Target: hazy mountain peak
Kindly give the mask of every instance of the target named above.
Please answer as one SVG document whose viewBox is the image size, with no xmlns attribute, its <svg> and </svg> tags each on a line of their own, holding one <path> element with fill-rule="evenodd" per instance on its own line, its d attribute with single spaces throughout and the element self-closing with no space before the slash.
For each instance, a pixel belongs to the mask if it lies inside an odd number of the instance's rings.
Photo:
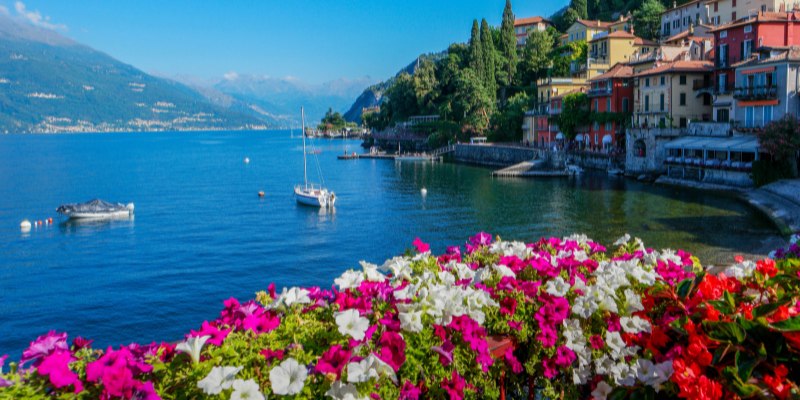
<svg viewBox="0 0 800 400">
<path fill-rule="evenodd" d="M 54 30 L 33 25 L 26 20 L 20 17 L 12 16 L 7 13 L 0 12 L 0 38 L 12 40 L 18 40 L 38 42 L 54 46 L 70 46 L 79 45 L 76 42 L 62 35 Z"/>
</svg>

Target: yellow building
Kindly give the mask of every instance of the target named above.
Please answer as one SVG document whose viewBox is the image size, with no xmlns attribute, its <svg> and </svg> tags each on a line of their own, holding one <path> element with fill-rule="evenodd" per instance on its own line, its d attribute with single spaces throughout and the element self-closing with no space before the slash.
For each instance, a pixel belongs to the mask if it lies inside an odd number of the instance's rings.
<svg viewBox="0 0 800 400">
<path fill-rule="evenodd" d="M 610 67 L 618 63 L 628 63 L 634 54 L 643 55 L 650 54 L 658 48 L 658 43 L 640 38 L 626 31 L 617 31 L 610 33 L 602 33 L 595 35 L 594 39 L 588 43 L 588 55 L 585 75 L 587 79 L 591 79 L 604 73 L 610 69 Z"/>
<path fill-rule="evenodd" d="M 707 121 L 711 120 L 712 109 L 711 94 L 700 90 L 706 87 L 706 83 L 710 83 L 713 66 L 712 61 L 691 61 L 679 60 L 658 65 L 653 68 L 637 73 L 634 77 L 635 87 L 633 125 L 638 128 L 686 128 L 690 121 Z"/>
<path fill-rule="evenodd" d="M 629 14 L 625 16 L 621 15 L 618 20 L 610 23 L 609 28 L 609 32 L 612 33 L 619 31 L 632 32 L 632 18 L 629 12 Z"/>
<path fill-rule="evenodd" d="M 608 33 L 612 22 L 597 21 L 578 19 L 567 29 L 566 36 L 567 34 L 566 43 L 570 43 L 582 40 L 589 42 L 599 33 Z"/>
<path fill-rule="evenodd" d="M 705 2 L 708 9 L 709 23 L 716 26 L 725 24 L 762 12 L 781 12 L 794 10 L 800 3 L 798 0 L 709 0 Z"/>
<path fill-rule="evenodd" d="M 535 31 L 542 32 L 546 31 L 548 27 L 552 26 L 552 23 L 548 20 L 539 16 L 532 17 L 515 19 L 514 24 L 514 28 L 517 41 L 517 45 L 521 47 L 525 45 L 528 36 L 531 31 Z"/>
<path fill-rule="evenodd" d="M 551 98 L 570 92 L 582 89 L 588 87 L 586 80 L 577 78 L 544 78 L 537 81 L 537 95 L 538 104 L 543 105 L 548 104 Z"/>
</svg>

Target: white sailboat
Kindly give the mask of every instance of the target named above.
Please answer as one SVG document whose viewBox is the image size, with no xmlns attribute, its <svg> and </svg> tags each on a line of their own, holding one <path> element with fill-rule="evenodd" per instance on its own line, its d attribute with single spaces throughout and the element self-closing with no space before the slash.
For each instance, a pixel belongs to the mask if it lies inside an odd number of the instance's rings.
<svg viewBox="0 0 800 400">
<path fill-rule="evenodd" d="M 307 171 L 307 159 L 304 111 L 301 107 L 302 130 L 301 134 L 303 142 L 304 181 L 304 183 L 296 185 L 294 190 L 295 192 L 296 201 L 300 204 L 318 207 L 333 207 L 336 199 L 335 194 L 322 185 L 314 184 L 308 182 Z M 318 167 L 321 180 L 322 178 L 321 171 Z"/>
</svg>

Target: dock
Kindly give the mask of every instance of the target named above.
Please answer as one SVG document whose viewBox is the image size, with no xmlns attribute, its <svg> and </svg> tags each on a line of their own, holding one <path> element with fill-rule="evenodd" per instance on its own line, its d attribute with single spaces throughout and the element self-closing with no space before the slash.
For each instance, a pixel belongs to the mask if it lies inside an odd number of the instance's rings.
<svg viewBox="0 0 800 400">
<path fill-rule="evenodd" d="M 341 155 L 337 156 L 337 159 L 342 160 L 347 160 L 370 159 L 395 159 L 397 155 L 391 154 L 370 154 L 367 153 L 363 154 L 353 154 Z"/>
<path fill-rule="evenodd" d="M 543 163 L 542 161 L 538 160 L 534 161 L 526 161 L 492 172 L 492 177 L 566 177 L 571 175 L 567 170 L 562 170 L 540 169 Z"/>
</svg>

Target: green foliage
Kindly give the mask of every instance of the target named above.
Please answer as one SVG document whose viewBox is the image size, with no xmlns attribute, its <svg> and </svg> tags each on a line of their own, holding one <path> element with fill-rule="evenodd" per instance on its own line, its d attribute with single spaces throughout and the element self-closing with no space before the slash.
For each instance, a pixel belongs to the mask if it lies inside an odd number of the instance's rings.
<svg viewBox="0 0 800 400">
<path fill-rule="evenodd" d="M 469 42 L 469 67 L 476 72 L 481 80 L 485 79 L 485 64 L 486 59 L 483 54 L 483 44 L 481 40 L 481 35 L 479 25 L 477 20 L 473 21 L 471 36 Z"/>
<path fill-rule="evenodd" d="M 496 65 L 496 52 L 491 32 L 487 22 L 484 18 L 481 22 L 481 29 L 480 33 L 481 47 L 483 58 L 483 70 L 481 73 L 484 84 L 491 97 L 494 99 L 497 91 L 496 84 L 496 73 L 495 69 Z"/>
<path fill-rule="evenodd" d="M 791 160 L 795 158 L 800 150 L 800 127 L 797 119 L 789 115 L 768 125 L 762 130 L 758 132 L 758 139 L 761 148 L 777 160 Z"/>
<path fill-rule="evenodd" d="M 494 103 L 492 99 L 477 73 L 472 68 L 466 68 L 459 71 L 456 81 L 456 92 L 454 93 L 453 110 L 454 117 L 458 120 L 459 116 L 462 116 L 460 120 L 465 130 L 479 134 L 483 134 L 488 126 Z"/>
<path fill-rule="evenodd" d="M 761 186 L 783 179 L 789 179 L 793 178 L 792 163 L 786 160 L 781 160 L 761 159 L 753 162 L 752 176 L 755 186 Z"/>
<path fill-rule="evenodd" d="M 552 28 L 542 32 L 533 29 L 528 35 L 519 66 L 518 73 L 518 82 L 524 85 L 536 82 L 536 80 L 546 76 L 548 66 L 550 66 L 553 49 L 555 47 L 558 33 Z"/>
<path fill-rule="evenodd" d="M 587 19 L 589 15 L 588 10 L 588 5 L 587 0 L 572 0 L 570 7 L 575 10 L 579 18 L 583 19 Z"/>
<path fill-rule="evenodd" d="M 502 18 L 500 33 L 500 41 L 496 46 L 500 54 L 501 63 L 501 67 L 497 74 L 498 82 L 501 86 L 509 86 L 513 84 L 513 80 L 516 75 L 517 65 L 518 61 L 516 36 L 514 30 L 514 23 L 515 17 L 513 13 L 510 0 L 506 0 Z"/>
<path fill-rule="evenodd" d="M 322 119 L 320 124 L 318 125 L 318 129 L 326 131 L 339 131 L 345 128 L 346 122 L 342 115 L 338 112 L 334 112 L 330 107 Z"/>
<path fill-rule="evenodd" d="M 573 62 L 580 63 L 585 63 L 587 59 L 587 42 L 583 40 L 569 42 L 567 45 L 556 48 L 551 55 L 551 59 L 553 60 L 553 65 L 552 76 L 570 76 L 570 66 Z"/>
<path fill-rule="evenodd" d="M 633 13 L 634 25 L 636 34 L 646 39 L 654 40 L 658 39 L 661 26 L 661 15 L 666 9 L 662 3 L 657 0 L 645 0 L 643 4 Z"/>
<path fill-rule="evenodd" d="M 518 142 L 522 140 L 523 133 L 521 128 L 523 121 L 525 111 L 531 108 L 533 99 L 529 97 L 526 93 L 522 92 L 516 94 L 509 98 L 503 109 L 499 110 L 492 116 L 491 125 L 491 131 L 488 136 L 488 139 L 493 142 Z"/>
<path fill-rule="evenodd" d="M 562 109 L 561 113 L 553 117 L 560 130 L 568 139 L 572 140 L 577 134 L 577 128 L 589 124 L 589 101 L 588 96 L 584 93 L 574 93 L 564 96 L 562 102 Z"/>
</svg>

